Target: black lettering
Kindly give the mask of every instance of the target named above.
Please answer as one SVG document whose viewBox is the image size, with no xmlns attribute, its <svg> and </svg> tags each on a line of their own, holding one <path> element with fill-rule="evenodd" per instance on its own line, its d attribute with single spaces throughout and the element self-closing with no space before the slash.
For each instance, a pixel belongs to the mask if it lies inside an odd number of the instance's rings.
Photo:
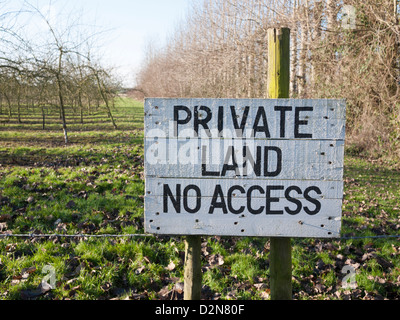
<svg viewBox="0 0 400 320">
<path fill-rule="evenodd" d="M 241 208 L 237 210 L 233 208 L 232 204 L 232 200 L 234 191 L 238 191 L 242 193 L 243 194 L 247 193 L 246 192 L 244 188 L 240 186 L 234 186 L 228 190 L 228 208 L 231 213 L 236 214 L 240 214 L 244 212 L 245 211 L 245 207 L 244 206 L 240 207 Z"/>
<path fill-rule="evenodd" d="M 199 126 L 201 125 L 204 129 L 205 130 L 208 137 L 211 138 L 211 133 L 209 128 L 207 124 L 209 123 L 212 118 L 212 114 L 211 109 L 205 106 L 201 106 L 200 109 L 197 105 L 194 109 L 194 129 L 196 133 L 197 136 L 199 136 Z M 199 113 L 199 109 L 200 111 L 204 111 L 208 114 L 207 115 L 204 119 L 200 119 Z"/>
<path fill-rule="evenodd" d="M 225 177 L 228 170 L 229 171 L 235 171 L 236 176 L 240 176 L 239 166 L 238 166 L 235 155 L 235 149 L 232 145 L 230 148 L 229 146 L 227 153 L 224 163 L 223 169 L 221 175 L 221 176 Z M 232 160 L 232 165 L 229 164 L 230 160 Z"/>
<path fill-rule="evenodd" d="M 201 206 L 201 191 L 199 187 L 194 185 L 190 185 L 185 188 L 183 198 L 184 196 L 184 209 L 189 213 L 194 214 L 198 212 L 200 210 Z M 192 210 L 189 206 L 189 191 L 191 191 L 191 190 L 195 191 L 196 195 L 195 197 L 196 199 L 196 207 L 193 209 Z"/>
<path fill-rule="evenodd" d="M 301 133 L 299 132 L 300 128 L 300 126 L 304 126 L 308 125 L 308 121 L 306 120 L 300 121 L 300 112 L 310 112 L 314 110 L 314 108 L 312 107 L 297 107 L 295 113 L 295 138 L 306 139 L 312 139 L 312 134 Z"/>
<path fill-rule="evenodd" d="M 236 133 L 239 138 L 243 137 L 243 135 L 246 125 L 248 117 L 250 111 L 250 107 L 246 107 L 244 111 L 244 112 L 240 126 L 239 125 L 238 120 L 238 116 L 235 109 L 235 106 L 231 106 L 231 112 L 234 126 Z"/>
<path fill-rule="evenodd" d="M 222 137 L 223 128 L 224 124 L 224 107 L 220 106 L 222 107 L 219 107 L 218 116 L 218 136 L 221 137 Z"/>
<path fill-rule="evenodd" d="M 305 190 L 304 195 L 305 199 L 315 205 L 316 208 L 313 210 L 311 210 L 307 207 L 304 208 L 305 212 L 309 215 L 315 215 L 319 213 L 321 209 L 321 202 L 316 199 L 310 196 L 310 192 L 316 192 L 318 196 L 319 195 L 322 195 L 322 191 L 317 187 L 313 186 L 314 187 L 310 187 Z"/>
<path fill-rule="evenodd" d="M 281 200 L 280 199 L 279 197 L 272 197 L 271 195 L 271 191 L 275 191 L 284 190 L 284 186 L 267 186 L 266 193 L 266 214 L 269 215 L 282 215 L 285 213 L 282 211 L 272 211 L 271 208 L 271 203 L 277 203 Z"/>
<path fill-rule="evenodd" d="M 286 125 L 286 112 L 294 110 L 293 109 L 292 107 L 288 107 L 276 106 L 275 109 L 275 111 L 280 111 L 281 115 L 280 128 L 280 138 L 285 138 L 286 134 L 286 129 L 285 131 Z"/>
<path fill-rule="evenodd" d="M 176 138 L 178 135 L 178 126 L 180 125 L 184 125 L 190 122 L 192 118 L 192 114 L 190 110 L 190 109 L 185 106 L 175 106 L 174 109 L 174 125 L 175 123 L 174 134 Z M 180 111 L 182 111 L 186 112 L 187 115 L 185 119 L 180 119 L 179 115 L 180 113 Z"/>
<path fill-rule="evenodd" d="M 210 171 L 207 170 L 207 146 L 203 146 L 202 149 L 202 176 L 218 177 L 220 176 L 220 172 Z"/>
<path fill-rule="evenodd" d="M 246 177 L 247 175 L 247 164 L 249 161 L 253 168 L 254 172 L 257 177 L 261 177 L 261 165 L 262 151 L 262 147 L 257 147 L 257 155 L 256 153 L 257 160 L 255 161 L 248 146 L 244 146 L 243 149 L 243 156 L 244 160 L 243 169 L 243 176 Z"/>
<path fill-rule="evenodd" d="M 253 190 L 254 191 L 258 190 L 261 194 L 265 194 L 265 192 L 263 188 L 259 186 L 254 186 L 250 187 L 247 193 L 247 203 L 248 211 L 252 214 L 256 215 L 260 214 L 264 211 L 265 207 L 261 207 L 258 209 L 257 210 L 252 208 L 252 202 L 251 204 Z"/>
<path fill-rule="evenodd" d="M 164 209 L 164 213 L 168 213 L 169 212 L 168 207 L 168 199 L 170 199 L 176 212 L 177 213 L 181 213 L 181 185 L 179 184 L 176 185 L 176 199 L 174 196 L 169 186 L 165 184 L 164 187 L 164 194 L 163 199 Z"/>
<path fill-rule="evenodd" d="M 302 204 L 301 201 L 295 198 L 294 198 L 290 195 L 292 191 L 298 192 L 296 193 L 299 195 L 303 194 L 302 193 L 302 191 L 299 187 L 295 186 L 290 186 L 285 192 L 285 198 L 290 202 L 296 204 L 296 206 L 297 206 L 295 210 L 290 209 L 289 207 L 285 207 L 286 212 L 291 215 L 296 215 L 300 213 L 302 208 Z"/>
<path fill-rule="evenodd" d="M 267 121 L 267 118 L 266 113 L 264 107 L 259 107 L 256 117 L 254 125 L 253 130 L 254 137 L 256 137 L 257 133 L 265 133 L 265 137 L 267 138 L 271 138 Z M 264 124 L 263 125 L 259 125 L 259 124 L 261 120 L 262 120 Z"/>
<path fill-rule="evenodd" d="M 267 177 L 275 177 L 279 176 L 282 171 L 282 162 L 283 156 L 282 151 L 280 148 L 276 147 L 265 147 L 264 162 L 264 176 Z M 269 171 L 269 152 L 271 151 L 276 152 L 277 158 L 277 166 L 275 171 Z"/>
<path fill-rule="evenodd" d="M 222 209 L 224 214 L 228 214 L 228 212 L 224 196 L 221 185 L 217 185 L 212 199 L 211 208 L 210 206 L 209 214 L 213 214 L 216 208 L 218 208 Z"/>
</svg>

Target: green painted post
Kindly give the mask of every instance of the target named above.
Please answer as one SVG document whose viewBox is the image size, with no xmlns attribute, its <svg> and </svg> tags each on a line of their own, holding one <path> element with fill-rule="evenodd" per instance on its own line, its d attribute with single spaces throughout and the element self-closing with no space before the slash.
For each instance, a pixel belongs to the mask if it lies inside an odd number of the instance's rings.
<svg viewBox="0 0 400 320">
<path fill-rule="evenodd" d="M 270 99 L 289 98 L 290 92 L 290 29 L 286 28 L 280 29 L 268 29 L 268 45 L 269 51 L 268 55 L 269 59 L 268 64 L 268 93 Z M 292 247 L 290 238 L 271 238 L 270 247 L 270 273 L 271 295 L 271 300 L 292 300 Z"/>
<path fill-rule="evenodd" d="M 268 47 L 269 52 L 268 57 L 269 57 L 268 64 L 268 94 L 270 99 L 289 98 L 290 90 L 290 29 L 286 28 L 280 29 L 268 29 Z"/>
</svg>

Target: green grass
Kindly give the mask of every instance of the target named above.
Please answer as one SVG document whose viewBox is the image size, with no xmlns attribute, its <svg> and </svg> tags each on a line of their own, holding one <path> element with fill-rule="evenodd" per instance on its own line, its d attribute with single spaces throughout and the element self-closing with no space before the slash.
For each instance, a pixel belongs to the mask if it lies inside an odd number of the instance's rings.
<svg viewBox="0 0 400 320">
<path fill-rule="evenodd" d="M 115 131 L 103 110 L 89 116 L 85 115 L 84 125 L 69 112 L 70 145 L 64 147 L 61 126 L 57 117 L 49 118 L 46 130 L 42 131 L 39 114 L 30 118 L 26 115 L 22 117 L 23 123 L 12 122 L 0 124 L 0 220 L 2 231 L 17 234 L 143 234 L 144 196 L 143 147 L 143 103 L 122 98 L 113 111 L 119 128 Z M 166 299 L 183 297 L 173 287 L 183 281 L 184 244 L 181 237 L 113 238 L 53 238 L 0 238 L 0 299 L 8 300 L 29 299 L 72 299 L 76 300 L 115 299 Z M 295 299 L 398 299 L 400 295 L 400 242 L 396 239 L 366 239 L 339 240 L 293 239 L 293 291 Z M 400 235 L 400 208 L 400 170 L 392 164 L 362 159 L 354 155 L 345 155 L 345 198 L 343 206 L 343 237 Z M 269 240 L 259 238 L 203 237 L 202 252 L 204 299 L 266 299 L 269 293 Z M 38 296 L 35 292 L 45 275 L 41 272 L 46 265 L 55 268 L 56 289 Z M 357 288 L 350 290 L 342 289 L 343 267 L 347 264 L 355 267 Z"/>
</svg>

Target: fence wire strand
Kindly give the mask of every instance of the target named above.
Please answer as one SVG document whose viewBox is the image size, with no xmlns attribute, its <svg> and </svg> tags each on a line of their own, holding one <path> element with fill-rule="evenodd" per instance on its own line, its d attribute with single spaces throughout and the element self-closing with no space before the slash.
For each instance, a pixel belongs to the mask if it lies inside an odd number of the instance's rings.
<svg viewBox="0 0 400 320">
<path fill-rule="evenodd" d="M 38 238 L 78 238 L 82 239 L 89 238 L 95 238 L 99 239 L 110 238 L 154 238 L 157 236 L 150 234 L 123 234 L 119 235 L 105 234 L 101 235 L 81 234 L 72 235 L 62 234 L 0 234 L 0 239 L 11 238 L 33 238 L 31 239 Z M 396 239 L 400 240 L 400 235 L 379 235 L 377 236 L 349 236 L 351 237 L 344 236 L 337 238 L 321 239 L 324 240 L 340 241 L 351 240 L 377 239 Z"/>
<path fill-rule="evenodd" d="M 79 234 L 74 235 L 58 234 L 0 234 L 0 239 L 3 238 L 139 238 L 154 237 L 153 235 L 149 234 L 129 234 L 115 235 L 107 234 L 101 235 Z"/>
</svg>

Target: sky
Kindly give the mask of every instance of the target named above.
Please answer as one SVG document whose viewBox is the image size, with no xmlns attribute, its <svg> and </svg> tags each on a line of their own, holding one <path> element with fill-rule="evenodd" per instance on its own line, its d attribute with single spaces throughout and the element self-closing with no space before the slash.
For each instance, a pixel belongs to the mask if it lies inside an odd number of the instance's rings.
<svg viewBox="0 0 400 320">
<path fill-rule="evenodd" d="M 190 0 L 83 0 L 65 0 L 69 2 L 74 2 L 93 12 L 97 20 L 96 24 L 110 30 L 106 35 L 107 40 L 104 46 L 106 57 L 111 63 L 111 65 L 118 66 L 127 83 L 133 82 L 137 71 L 140 67 L 142 61 L 144 57 L 145 48 L 151 41 L 158 47 L 162 47 L 168 35 L 172 34 L 178 22 L 184 18 Z"/>
<path fill-rule="evenodd" d="M 103 30 L 100 37 L 101 52 L 103 65 L 115 67 L 125 86 L 134 87 L 136 75 L 144 58 L 145 47 L 151 42 L 157 47 L 162 47 L 165 43 L 167 36 L 172 34 L 178 23 L 185 17 L 191 0 L 64 0 L 26 0 L 31 4 L 50 17 L 50 22 L 62 23 L 60 17 L 76 12 L 83 25 L 97 25 L 96 30 Z M 11 7 L 21 5 L 25 0 L 12 0 L 8 2 Z M 38 24 L 34 19 L 27 19 L 25 23 L 29 29 L 31 24 Z"/>
</svg>

